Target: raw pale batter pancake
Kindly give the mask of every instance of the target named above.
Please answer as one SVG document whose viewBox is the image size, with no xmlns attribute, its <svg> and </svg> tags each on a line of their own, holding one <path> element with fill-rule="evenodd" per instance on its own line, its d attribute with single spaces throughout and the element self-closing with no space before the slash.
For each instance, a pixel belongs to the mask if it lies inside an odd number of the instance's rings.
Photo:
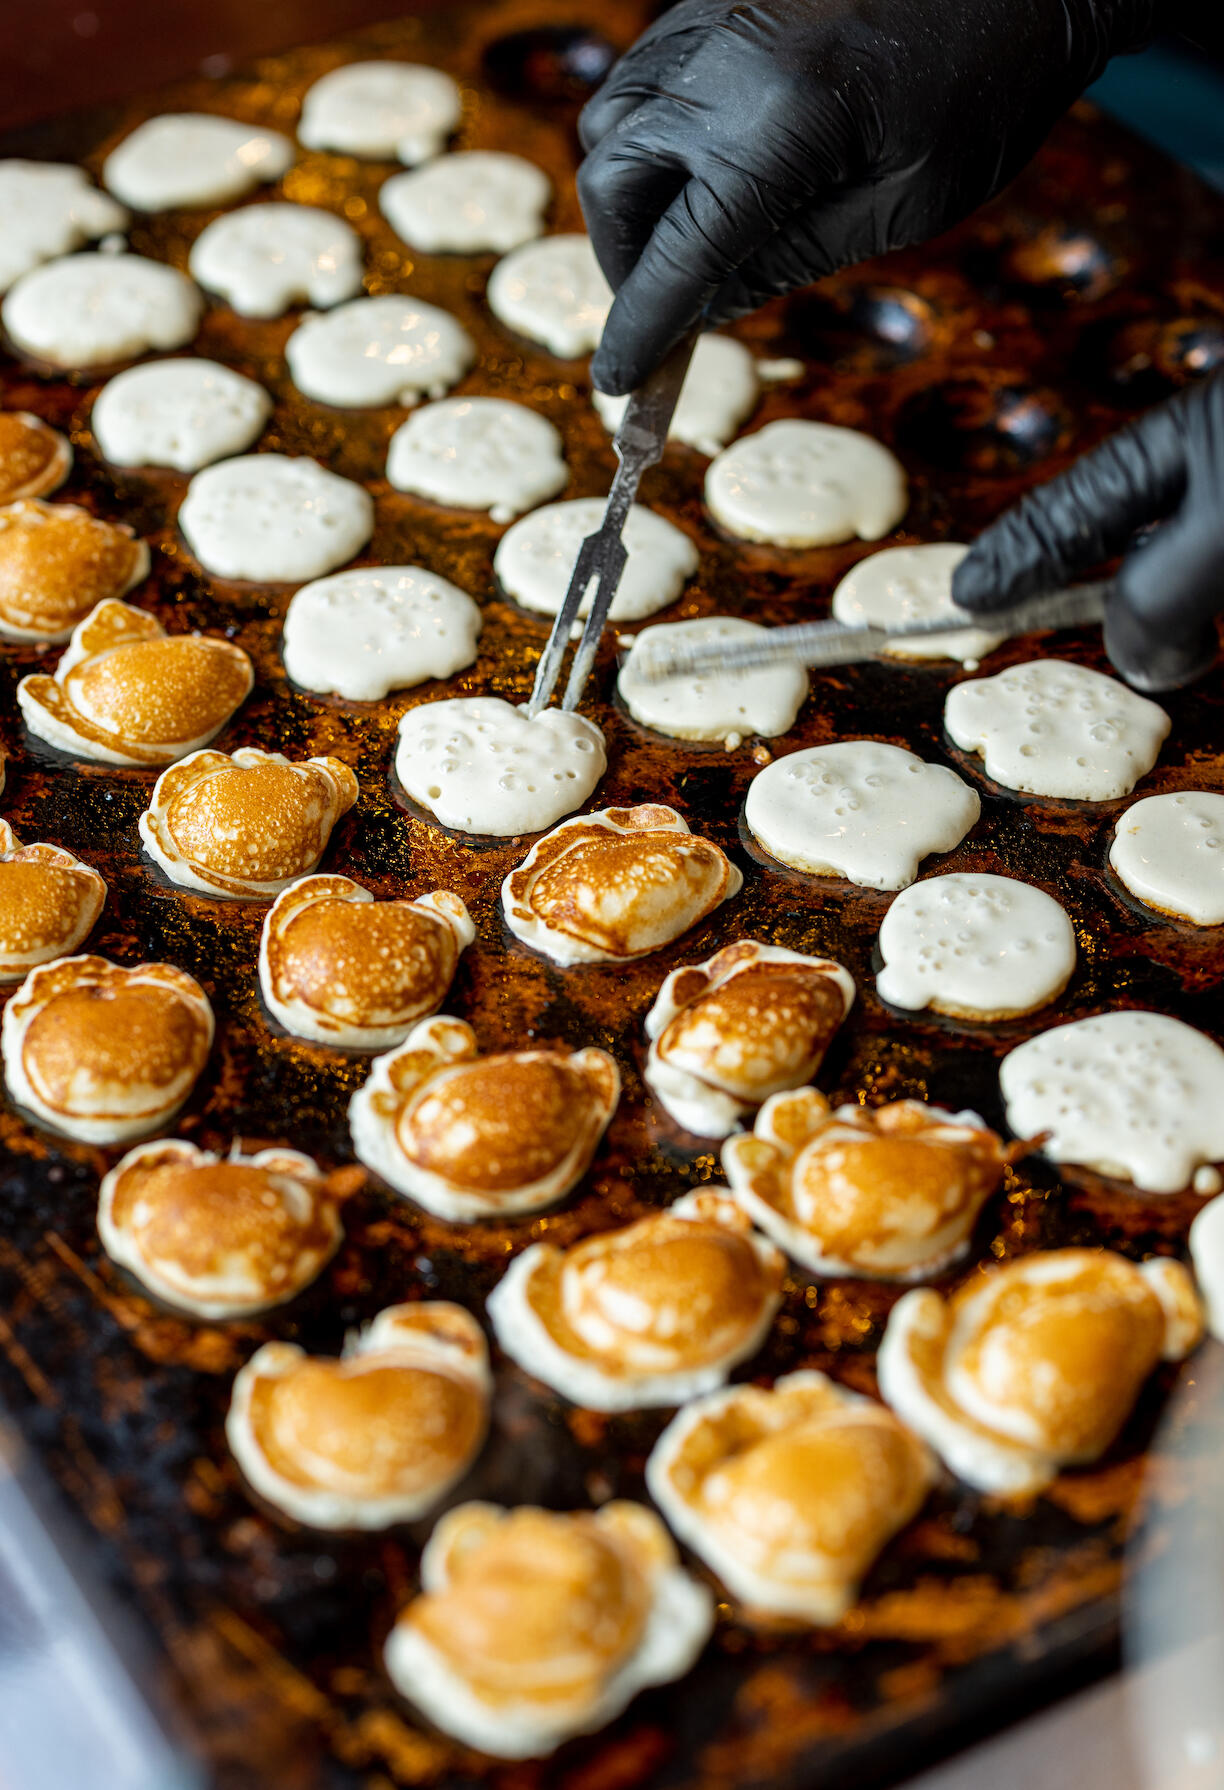
<svg viewBox="0 0 1224 1790">
<path fill-rule="evenodd" d="M 188 344 L 197 334 L 204 300 L 195 284 L 172 267 L 134 255 L 89 252 L 50 262 L 18 280 L 6 296 L 0 315 L 10 339 L 19 350 L 61 368 L 93 368 L 133 359 L 150 350 L 171 350 Z"/>
<path fill-rule="evenodd" d="M 618 691 L 631 716 L 644 726 L 679 739 L 723 742 L 732 750 L 747 734 L 774 738 L 790 729 L 808 692 L 808 677 L 801 666 L 786 664 L 723 674 L 709 672 L 699 677 L 652 682 L 643 677 L 641 667 L 654 650 L 701 645 L 713 639 L 740 641 L 767 632 L 755 623 L 731 617 L 715 616 L 671 624 L 658 624 L 639 632 L 618 677 Z"/>
<path fill-rule="evenodd" d="M 306 396 L 339 407 L 368 407 L 398 403 L 410 407 L 423 396 L 441 397 L 468 369 L 475 359 L 475 347 L 469 335 L 449 313 L 404 295 L 355 299 L 326 314 L 305 317 L 286 344 L 286 356 L 293 381 Z"/>
<path fill-rule="evenodd" d="M 920 862 L 930 854 L 953 850 L 977 821 L 981 805 L 977 793 L 950 769 L 927 763 L 901 747 L 869 740 L 855 740 L 806 749 L 777 760 L 756 776 L 749 788 L 745 809 L 746 824 L 766 851 L 783 862 L 816 875 L 842 876 L 863 886 L 885 890 L 900 889 L 915 880 Z"/>
<path fill-rule="evenodd" d="M 297 685 L 315 692 L 337 694 L 351 701 L 377 701 L 395 689 L 407 688 L 430 678 L 443 678 L 474 661 L 481 624 L 480 610 L 470 597 L 447 580 L 418 566 L 362 567 L 313 582 L 296 592 L 285 617 L 282 649 L 287 673 Z"/>
<path fill-rule="evenodd" d="M 884 536 L 903 519 L 908 502 L 905 470 L 891 452 L 874 438 L 853 429 L 799 419 L 782 419 L 737 442 L 712 461 L 705 478 L 705 499 L 713 518 L 732 535 L 748 540 L 798 548 L 835 544 L 857 536 L 870 541 Z"/>
<path fill-rule="evenodd" d="M 1138 899 L 1157 911 L 1199 926 L 1224 924 L 1224 793 L 1188 790 L 1140 799 L 1119 819 L 1110 852 L 1109 863 L 1121 881 Z"/>
<path fill-rule="evenodd" d="M 266 583 L 298 583 L 318 577 L 351 559 L 369 539 L 374 527 L 374 503 L 365 488 L 328 471 L 310 458 L 259 453 L 226 460 L 195 475 L 179 510 L 179 527 L 201 566 L 218 577 Z"/>
<path fill-rule="evenodd" d="M 194 244 L 188 261 L 191 274 L 206 290 L 222 295 L 240 315 L 256 318 L 276 318 L 297 303 L 308 303 L 324 310 L 360 293 L 362 281 L 362 248 L 360 239 L 347 223 L 324 209 L 292 203 L 269 203 L 248 206 L 220 217 L 206 227 Z"/>
<path fill-rule="evenodd" d="M 552 192 L 551 182 L 541 169 L 520 157 L 500 152 L 473 151 L 447 155 L 385 181 L 379 196 L 380 208 L 394 231 L 407 245 L 426 253 L 505 253 L 539 236 Z"/>
<path fill-rule="evenodd" d="M 299 142 L 315 150 L 331 150 L 369 159 L 397 159 L 410 166 L 441 153 L 461 116 L 461 95 L 456 83 L 442 71 L 416 64 L 381 61 L 354 63 L 335 69 L 319 79 L 306 93 L 298 130 Z"/>
<path fill-rule="evenodd" d="M 1061 993 L 1075 968 L 1076 948 L 1074 928 L 1060 904 L 1041 890 L 1013 878 L 977 873 L 955 873 L 928 878 L 904 890 L 891 906 L 880 928 L 879 947 L 884 964 L 877 978 L 877 993 L 892 1005 L 912 1010 L 928 1008 L 954 1017 L 984 1021 L 1010 1019 L 1039 1009 Z"/>
<path fill-rule="evenodd" d="M 706 333 L 699 338 L 667 436 L 712 457 L 724 449 L 755 407 L 761 390 L 753 355 L 739 342 L 727 336 Z M 622 419 L 629 399 L 593 391 L 591 400 L 608 430 L 614 433 Z"/>
<path fill-rule="evenodd" d="M 99 452 L 115 465 L 168 467 L 187 474 L 242 452 L 256 442 L 272 412 L 272 400 L 262 386 L 216 362 L 202 359 L 173 359 L 138 365 L 119 374 L 106 384 L 93 405 L 91 424 Z"/>
<path fill-rule="evenodd" d="M 1049 1133 L 1041 1151 L 1055 1162 L 1082 1165 L 1133 1182 L 1138 1190 L 1151 1193 L 1173 1193 L 1190 1186 L 1199 1168 L 1224 1162 L 1224 1050 L 1210 1038 L 1172 1017 L 1145 1011 L 1114 1011 L 1056 1028 L 1015 1048 L 1003 1061 L 999 1075 L 1010 1127 L 1019 1138 Z"/>
<path fill-rule="evenodd" d="M 176 207 L 201 207 L 221 204 L 240 196 L 260 183 L 278 179 L 294 161 L 292 141 L 278 132 L 210 114 L 166 114 L 143 122 L 104 160 L 102 182 L 118 199 L 135 209 L 150 212 Z"/>
<path fill-rule="evenodd" d="M 128 227 L 128 211 L 92 185 L 84 170 L 74 165 L 10 159 L 0 161 L 0 294 L 40 264 L 68 254 L 90 241 Z"/>
<path fill-rule="evenodd" d="M 604 498 L 582 498 L 543 507 L 514 525 L 503 538 L 494 556 L 494 573 L 503 591 L 524 607 L 546 615 L 555 615 L 562 605 L 583 540 L 600 526 L 605 508 Z M 678 599 L 686 582 L 698 572 L 699 554 L 689 537 L 667 520 L 638 503 L 630 508 L 622 536 L 628 557 L 609 615 L 613 622 L 627 622 L 653 614 Z M 578 613 L 585 616 L 589 609 L 589 592 Z"/>
<path fill-rule="evenodd" d="M 1205 1310 L 1208 1329 L 1215 1338 L 1224 1342 L 1224 1197 L 1218 1197 L 1211 1200 L 1197 1215 L 1191 1226 L 1189 1234 L 1189 1249 Z"/>
<path fill-rule="evenodd" d="M 1070 662 L 1052 659 L 1019 664 L 991 678 L 964 682 L 949 692 L 943 718 L 948 735 L 960 749 L 983 756 L 985 775 L 1008 788 L 1043 796 L 1086 801 L 1105 801 L 1126 795 L 1153 766 L 1171 724 L 1164 710 L 1112 678 Z"/>
<path fill-rule="evenodd" d="M 952 575 L 969 550 L 964 544 L 930 543 L 886 549 L 861 561 L 839 584 L 832 598 L 832 617 L 849 625 L 895 628 L 904 624 L 935 621 L 945 614 L 957 616 L 951 593 Z M 951 658 L 975 669 L 978 662 L 997 647 L 1006 636 L 975 628 L 958 628 L 951 631 L 897 643 L 884 649 L 886 656 L 899 659 L 922 660 Z"/>
<path fill-rule="evenodd" d="M 578 714 L 550 707 L 530 721 L 522 710 L 501 699 L 474 697 L 423 704 L 409 711 L 401 720 L 395 762 L 396 775 L 408 796 L 430 811 L 442 825 L 473 834 L 502 837 L 542 831 L 586 802 L 607 766 L 603 735 L 593 722 Z"/>
<path fill-rule="evenodd" d="M 506 522 L 559 492 L 569 477 L 560 434 L 547 419 L 521 404 L 494 398 L 452 398 L 423 407 L 398 428 L 388 445 L 387 478 L 396 489 L 453 507 L 488 511 L 494 522 Z"/>
<path fill-rule="evenodd" d="M 510 330 L 540 345 L 559 358 L 572 359 L 592 352 L 599 342 L 612 300 L 612 293 L 585 234 L 556 234 L 525 244 L 499 261 L 488 281 L 487 300 L 492 313 Z"/>
</svg>

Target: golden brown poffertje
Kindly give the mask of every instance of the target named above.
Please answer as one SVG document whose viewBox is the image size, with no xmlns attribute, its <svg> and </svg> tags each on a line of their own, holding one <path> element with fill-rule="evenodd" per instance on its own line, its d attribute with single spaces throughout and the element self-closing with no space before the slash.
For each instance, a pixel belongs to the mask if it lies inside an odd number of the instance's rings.
<svg viewBox="0 0 1224 1790">
<path fill-rule="evenodd" d="M 818 1090 L 806 1088 L 773 1096 L 758 1112 L 752 1133 L 732 1137 L 723 1145 L 722 1163 L 733 1193 L 746 1214 L 796 1261 L 818 1273 L 908 1280 L 936 1273 L 964 1250 L 983 1204 L 1001 1184 L 1010 1151 L 974 1114 L 954 1114 L 907 1099 L 876 1108 L 845 1106 L 834 1109 Z"/>
<path fill-rule="evenodd" d="M 272 899 L 297 878 L 317 868 L 335 824 L 358 800 L 358 781 L 347 765 L 330 755 L 293 763 L 281 754 L 243 747 L 231 756 L 216 750 L 196 752 L 160 775 L 138 827 L 147 852 L 174 883 L 207 895 L 249 900 Z"/>
<path fill-rule="evenodd" d="M 644 1078 L 670 1116 L 683 1127 L 699 1136 L 723 1138 L 772 1094 L 803 1085 L 814 1077 L 855 996 L 854 980 L 841 964 L 748 939 L 722 949 L 706 962 L 677 969 L 664 982 L 644 1024 L 650 1044 Z"/>
<path fill-rule="evenodd" d="M 614 1059 L 602 1050 L 527 1049 L 480 1056 L 474 1031 L 466 1023 L 441 1015 L 417 1024 L 399 1048 L 375 1060 L 368 1080 L 351 1099 L 349 1116 L 355 1154 L 393 1187 L 444 1220 L 460 1221 L 533 1212 L 563 1197 L 584 1175 L 620 1098 L 620 1076 Z"/>
<path fill-rule="evenodd" d="M 885 1545 L 918 1512 L 936 1478 L 935 1462 L 923 1443 L 881 1405 L 841 1388 L 817 1371 L 799 1371 L 780 1378 L 770 1392 L 751 1386 L 730 1387 L 685 1406 L 660 1437 L 647 1465 L 647 1485 L 674 1532 L 714 1570 L 750 1614 L 791 1617 L 823 1625 L 837 1622 L 856 1599 L 861 1581 Z"/>
<path fill-rule="evenodd" d="M 539 840 L 503 885 L 503 908 L 512 934 L 564 967 L 580 963 L 625 962 L 655 951 L 682 934 L 742 887 L 743 876 L 715 843 L 692 834 L 686 821 L 673 809 L 656 803 L 625 809 L 607 809 L 566 821 Z"/>
<path fill-rule="evenodd" d="M 149 573 L 149 548 L 127 526 L 100 521 L 78 506 L 27 499 L 0 508 L 0 637 L 16 641 L 60 643 L 102 602 L 122 597 Z"/>
<path fill-rule="evenodd" d="M 0 411 L 0 506 L 47 496 L 61 486 L 71 470 L 73 459 L 72 448 L 67 438 L 29 412 Z"/>
<path fill-rule="evenodd" d="M 97 1224 L 106 1253 L 159 1299 L 192 1316 L 209 1321 L 247 1316 L 284 1303 L 313 1283 L 343 1238 L 338 1200 L 312 1158 L 290 1149 L 272 1148 L 247 1157 L 237 1149 L 224 1159 L 181 1140 L 145 1143 L 128 1154 L 102 1181 Z"/>
<path fill-rule="evenodd" d="M 74 952 L 85 940 L 102 911 L 107 891 L 103 877 L 64 848 L 41 842 L 21 845 L 8 822 L 0 820 L 0 981 L 19 980 L 35 966 Z"/>
<path fill-rule="evenodd" d="M 340 1360 L 314 1358 L 292 1343 L 273 1341 L 261 1346 L 236 1378 L 226 1428 L 229 1444 L 249 1484 L 261 1498 L 292 1519 L 317 1528 L 373 1530 L 417 1519 L 435 1507 L 471 1466 L 482 1447 L 487 1428 L 492 1386 L 483 1332 L 469 1312 L 451 1303 L 426 1301 L 389 1307 L 348 1340 Z"/>
<path fill-rule="evenodd" d="M 81 1142 L 102 1145 L 124 1143 L 164 1126 L 185 1102 L 208 1057 L 215 1031 L 211 1006 L 202 988 L 189 974 L 165 963 L 124 968 L 97 956 L 77 956 L 35 967 L 8 1001 L 0 1034 L 8 1090 L 12 1099 L 46 1125 Z"/>
<path fill-rule="evenodd" d="M 536 1242 L 515 1259 L 489 1298 L 488 1307 L 500 1345 L 522 1367 L 576 1404 L 603 1411 L 677 1404 L 723 1384 L 733 1368 L 760 1348 L 780 1303 L 785 1266 L 783 1254 L 757 1235 L 726 1194 L 704 1192 L 687 1195 L 668 1208 L 621 1229 L 597 1234 L 564 1249 Z"/>
<path fill-rule="evenodd" d="M 100 603 L 76 628 L 53 676 L 33 675 L 22 678 L 16 695 L 29 731 L 66 754 L 106 764 L 147 767 L 162 766 L 193 752 L 210 740 L 231 718 L 253 688 L 254 672 L 247 654 L 226 640 L 194 633 L 169 636 L 154 616 L 115 599 Z"/>
<path fill-rule="evenodd" d="M 447 891 L 435 891 L 411 900 L 376 901 L 370 892 L 344 876 L 315 875 L 297 881 L 279 895 L 264 921 L 259 958 L 260 989 L 270 1013 L 292 1034 L 325 1044 L 364 1049 L 386 1048 L 402 1042 L 413 1024 L 441 1008 L 461 955 L 475 938 L 475 928 L 463 900 Z"/>
<path fill-rule="evenodd" d="M 571 1735 L 596 1731 L 616 1716 L 642 1688 L 678 1679 L 692 1665 L 713 1627 L 710 1593 L 681 1570 L 669 1537 L 655 1514 L 639 1504 L 614 1500 L 595 1512 L 554 1513 L 526 1506 L 509 1511 L 484 1503 L 464 1504 L 440 1520 L 421 1558 L 422 1594 L 403 1610 L 387 1642 L 385 1663 L 396 1687 L 446 1733 L 501 1758 L 544 1756 Z"/>
<path fill-rule="evenodd" d="M 1005 1495 L 1039 1492 L 1063 1467 L 1097 1460 L 1123 1425 L 1144 1383 L 1159 1361 L 1183 1359 L 1203 1335 L 1202 1306 L 1186 1267 L 1170 1258 L 1154 1258 L 1137 1265 L 1106 1249 L 1039 1251 L 1000 1265 L 985 1264 L 948 1298 L 929 1288 L 910 1291 L 893 1308 L 878 1356 L 879 1387 L 891 1407 L 935 1448 L 955 1474 L 982 1490 Z"/>
</svg>

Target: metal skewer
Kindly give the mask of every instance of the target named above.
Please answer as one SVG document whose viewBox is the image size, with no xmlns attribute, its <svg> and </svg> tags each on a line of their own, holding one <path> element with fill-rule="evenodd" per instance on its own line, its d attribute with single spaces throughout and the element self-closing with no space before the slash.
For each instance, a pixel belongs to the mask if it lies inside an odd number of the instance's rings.
<svg viewBox="0 0 1224 1790">
<path fill-rule="evenodd" d="M 578 706 L 628 556 L 621 535 L 644 470 L 662 458 L 668 431 L 697 339 L 695 331 L 684 338 L 643 386 L 632 393 L 613 442 L 619 463 L 600 528 L 584 540 L 564 599 L 539 662 L 532 694 L 525 710 L 532 719 L 551 701 L 574 624 L 589 589 L 595 586 L 585 624 L 573 660 L 561 707 L 572 711 Z"/>
<path fill-rule="evenodd" d="M 962 627 L 976 627 L 1009 636 L 1102 621 L 1111 584 L 1102 580 L 1031 600 L 1012 609 L 984 613 L 968 612 L 907 624 L 889 630 L 830 621 L 775 628 L 756 639 L 711 642 L 690 646 L 660 646 L 638 656 L 634 669 L 648 683 L 675 678 L 744 671 L 781 663 L 828 666 L 858 663 L 874 658 L 895 642 L 951 633 Z"/>
</svg>

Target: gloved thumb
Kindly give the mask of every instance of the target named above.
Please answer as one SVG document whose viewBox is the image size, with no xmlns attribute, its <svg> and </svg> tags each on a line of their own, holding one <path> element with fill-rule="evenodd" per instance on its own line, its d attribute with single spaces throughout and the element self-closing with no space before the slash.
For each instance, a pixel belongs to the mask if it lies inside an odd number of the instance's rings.
<svg viewBox="0 0 1224 1790">
<path fill-rule="evenodd" d="M 952 594 L 957 605 L 980 614 L 1011 606 L 1033 595 L 1057 591 L 1074 577 L 1122 551 L 1136 530 L 1169 514 L 1184 494 L 1187 474 L 1184 436 L 1170 407 L 1163 407 L 1102 444 L 1052 481 L 1026 496 L 980 536 L 954 575 Z"/>
<path fill-rule="evenodd" d="M 1150 541 L 1129 556 L 1120 569 L 1106 615 L 1104 637 L 1108 656 L 1128 683 L 1139 689 L 1154 692 L 1173 689 L 1192 682 L 1212 667 L 1219 647 L 1215 618 L 1224 591 L 1224 538 L 1204 512 L 1187 509 L 1159 529 Z"/>
</svg>

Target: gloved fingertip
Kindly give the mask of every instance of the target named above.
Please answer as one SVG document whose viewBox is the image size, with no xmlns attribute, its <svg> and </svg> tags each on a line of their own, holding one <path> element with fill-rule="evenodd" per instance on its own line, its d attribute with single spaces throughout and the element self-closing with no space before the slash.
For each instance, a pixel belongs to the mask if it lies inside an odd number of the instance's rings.
<svg viewBox="0 0 1224 1790">
<path fill-rule="evenodd" d="M 953 575 L 951 591 L 952 600 L 957 607 L 973 612 L 982 613 L 1005 606 L 1008 594 L 1000 587 L 999 570 L 994 556 L 984 549 L 975 546 L 956 568 Z"/>
<path fill-rule="evenodd" d="M 597 350 L 590 364 L 590 376 L 592 383 L 597 390 L 609 396 L 618 397 L 628 394 L 640 383 L 644 373 L 633 361 L 624 359 L 616 348 L 608 346 L 605 340 Z"/>
</svg>

